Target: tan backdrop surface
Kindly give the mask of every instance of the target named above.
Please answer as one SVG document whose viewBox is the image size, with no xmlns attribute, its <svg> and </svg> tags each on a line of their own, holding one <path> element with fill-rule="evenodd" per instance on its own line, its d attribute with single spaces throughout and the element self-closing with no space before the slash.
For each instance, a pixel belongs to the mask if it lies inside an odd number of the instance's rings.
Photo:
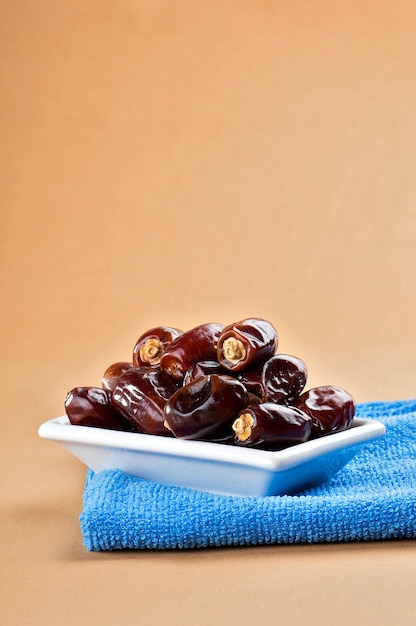
<svg viewBox="0 0 416 626">
<path fill-rule="evenodd" d="M 37 428 L 43 421 L 62 414 L 65 392 L 78 385 L 95 385 L 110 362 L 129 359 L 136 339 L 145 329 L 163 323 L 184 328 L 209 321 L 229 322 L 251 315 L 269 318 L 280 332 L 280 351 L 300 355 L 309 365 L 309 385 L 332 383 L 348 388 L 358 402 L 415 397 L 416 345 L 415 241 L 416 237 L 416 4 L 410 0 L 193 2 L 129 0 L 44 1 L 4 0 L 0 6 L 1 369 L 1 619 L 3 624 L 206 624 L 217 623 L 370 624 L 414 624 L 416 569 L 414 542 L 224 549 L 195 552 L 90 554 L 84 550 L 78 524 L 85 467 L 57 445 L 38 439 Z"/>
</svg>

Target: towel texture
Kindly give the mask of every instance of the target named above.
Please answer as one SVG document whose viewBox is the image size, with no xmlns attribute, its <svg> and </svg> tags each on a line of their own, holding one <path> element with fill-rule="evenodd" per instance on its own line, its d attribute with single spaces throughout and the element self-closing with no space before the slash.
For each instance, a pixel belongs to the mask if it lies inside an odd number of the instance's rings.
<svg viewBox="0 0 416 626">
<path fill-rule="evenodd" d="M 369 444 L 327 483 L 293 496 L 278 496 L 259 498 L 246 498 L 215 495 L 183 488 L 174 487 L 134 478 L 116 470 L 94 473 L 88 470 L 84 493 L 84 504 L 80 519 L 85 547 L 89 550 L 193 548 L 197 547 L 289 543 L 339 542 L 410 538 L 416 538 L 416 399 L 397 402 L 360 403 L 357 408 L 357 416 L 377 419 L 386 425 L 386 436 Z"/>
</svg>

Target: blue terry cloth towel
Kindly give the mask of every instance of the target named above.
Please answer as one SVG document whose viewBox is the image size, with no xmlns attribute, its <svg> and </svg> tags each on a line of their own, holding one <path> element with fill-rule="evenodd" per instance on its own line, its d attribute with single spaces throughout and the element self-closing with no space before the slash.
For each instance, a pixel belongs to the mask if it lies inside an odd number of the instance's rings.
<svg viewBox="0 0 416 626">
<path fill-rule="evenodd" d="M 185 488 L 173 487 L 132 477 L 118 470 L 108 470 L 97 473 L 88 470 L 84 493 L 84 504 L 80 519 L 85 548 L 89 550 L 198 548 L 212 546 L 221 546 L 361 541 L 416 538 L 416 399 L 396 402 L 381 402 L 358 404 L 357 417 L 377 419 L 386 425 L 386 436 L 367 445 L 327 483 L 292 496 L 244 497 L 221 496 Z"/>
</svg>

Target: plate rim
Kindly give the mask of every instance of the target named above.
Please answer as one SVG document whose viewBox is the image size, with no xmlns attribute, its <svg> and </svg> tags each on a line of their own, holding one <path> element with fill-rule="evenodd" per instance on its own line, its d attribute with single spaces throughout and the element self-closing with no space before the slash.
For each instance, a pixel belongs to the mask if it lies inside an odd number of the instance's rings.
<svg viewBox="0 0 416 626">
<path fill-rule="evenodd" d="M 122 431 L 118 431 L 95 427 L 72 425 L 65 414 L 42 423 L 38 429 L 38 435 L 42 438 L 62 444 L 91 446 L 106 449 L 155 454 L 183 459 L 196 459 L 202 461 L 218 462 L 227 465 L 238 465 L 271 471 L 282 471 L 322 456 L 352 447 L 369 443 L 384 436 L 386 432 L 385 426 L 378 420 L 355 417 L 350 428 L 315 439 L 300 443 L 278 451 L 271 451 L 233 446 L 212 442 L 182 439 Z"/>
</svg>

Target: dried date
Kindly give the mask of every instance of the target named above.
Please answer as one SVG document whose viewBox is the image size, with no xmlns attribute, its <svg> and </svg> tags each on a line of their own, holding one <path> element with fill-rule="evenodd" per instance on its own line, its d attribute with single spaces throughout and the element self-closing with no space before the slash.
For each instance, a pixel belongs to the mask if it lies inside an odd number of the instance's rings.
<svg viewBox="0 0 416 626">
<path fill-rule="evenodd" d="M 108 391 L 112 391 L 119 377 L 129 370 L 133 368 L 133 363 L 127 362 L 116 362 L 108 367 L 105 371 L 102 378 L 102 387 Z"/>
<path fill-rule="evenodd" d="M 235 434 L 235 443 L 239 445 L 269 449 L 279 449 L 286 446 L 306 441 L 310 435 L 312 422 L 310 416 L 306 414 L 297 408 L 271 403 L 263 403 L 255 405 L 251 405 L 242 410 L 237 418 L 232 424 L 232 428 Z"/>
<path fill-rule="evenodd" d="M 228 375 L 229 374 L 217 361 L 213 361 L 204 361 L 198 362 L 190 366 L 186 373 L 183 381 L 183 385 L 189 384 L 191 382 L 202 376 L 212 374 Z"/>
<path fill-rule="evenodd" d="M 307 414 L 311 416 L 312 422 L 312 437 L 318 437 L 346 429 L 351 425 L 355 412 L 355 401 L 349 393 L 340 387 L 334 386 L 321 386 L 310 389 L 302 394 L 296 403 L 297 407 Z"/>
<path fill-rule="evenodd" d="M 194 328 L 185 332 L 174 340 L 167 348 L 161 357 L 160 366 L 162 370 L 167 372 L 175 381 L 182 383 L 187 370 L 193 365 L 198 362 L 208 360 L 212 360 L 216 358 L 218 340 L 223 328 L 223 324 L 209 323 Z"/>
<path fill-rule="evenodd" d="M 67 394 L 65 401 L 65 410 L 71 424 L 76 425 L 103 428 L 114 430 L 131 430 L 128 420 L 113 407 L 110 400 L 110 396 L 107 390 L 96 387 L 76 387 Z"/>
<path fill-rule="evenodd" d="M 281 354 L 276 354 L 266 361 L 266 362 L 240 373 L 237 377 L 246 387 L 251 393 L 255 394 L 261 398 L 263 402 L 270 402 L 280 404 L 292 404 L 295 399 L 299 397 L 305 386 L 307 378 L 307 367 L 304 361 L 300 358 L 289 355 Z"/>
<path fill-rule="evenodd" d="M 218 341 L 217 354 L 217 361 L 226 369 L 236 372 L 240 372 L 257 363 L 263 362 L 275 354 L 278 343 L 278 338 L 277 331 L 270 322 L 259 318 L 249 318 L 227 326 L 223 330 Z"/>
<path fill-rule="evenodd" d="M 139 367 L 143 366 L 154 367 L 159 366 L 161 358 L 165 350 L 172 342 L 175 339 L 182 334 L 182 330 L 166 326 L 158 326 L 147 331 L 140 336 L 135 345 L 133 351 L 133 363 L 135 367 Z"/>
<path fill-rule="evenodd" d="M 211 438 L 215 435 L 219 438 L 223 436 L 225 427 L 229 426 L 240 410 L 248 404 L 248 394 L 243 385 L 232 377 L 213 374 L 200 377 L 176 391 L 166 404 L 164 409 L 165 413 L 166 424 L 176 437 L 191 439 Z"/>
<path fill-rule="evenodd" d="M 166 373 L 156 369 L 148 368 L 136 368 L 128 371 L 119 378 L 111 394 L 111 401 L 114 407 L 125 416 L 135 431 L 155 435 L 171 436 L 170 432 L 164 427 L 164 407 L 166 403 L 176 390 L 176 386 Z"/>
</svg>

